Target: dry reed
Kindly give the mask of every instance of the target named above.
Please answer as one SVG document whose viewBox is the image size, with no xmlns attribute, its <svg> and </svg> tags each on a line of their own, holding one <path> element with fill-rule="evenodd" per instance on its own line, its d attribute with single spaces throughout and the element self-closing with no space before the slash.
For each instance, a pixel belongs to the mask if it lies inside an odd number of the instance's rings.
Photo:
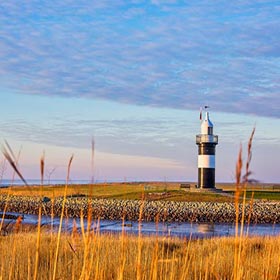
<svg viewBox="0 0 280 280">
<path fill-rule="evenodd" d="M 138 272 L 140 279 L 234 279 L 232 273 L 234 268 L 233 259 L 235 247 L 235 238 L 215 238 L 207 240 L 185 240 L 174 238 L 141 236 L 141 258 L 136 262 L 139 249 L 139 236 L 100 234 L 92 231 L 86 244 L 81 234 L 68 234 L 54 235 L 54 242 L 50 242 L 49 233 L 43 231 L 40 246 L 40 258 L 37 279 L 53 279 L 53 273 L 51 269 L 56 261 L 53 253 L 56 248 L 57 239 L 60 238 L 59 258 L 57 260 L 56 279 L 136 279 Z M 245 257 L 240 264 L 239 268 L 242 273 L 242 279 L 279 279 L 279 261 L 280 237 L 254 237 L 244 238 L 243 247 Z M 0 237 L 1 252 L 6 252 L 1 256 L 0 271 L 0 279 L 28 279 L 24 277 L 29 275 L 29 279 L 34 279 L 34 266 L 36 249 L 34 245 L 37 239 L 37 233 L 23 233 L 19 233 Z M 139 273 L 139 264 L 141 268 L 141 273 Z M 85 250 L 88 251 L 85 259 Z"/>
<path fill-rule="evenodd" d="M 67 193 L 67 189 L 70 176 L 70 170 L 73 159 L 73 154 L 69 159 L 67 171 L 66 182 L 65 186 L 63 199 L 62 203 L 62 207 L 60 221 L 58 232 L 57 243 L 56 248 L 54 261 L 53 268 L 53 275 L 52 279 L 54 280 L 56 279 L 56 275 L 58 258 L 60 242 L 61 235 L 62 229 L 63 219 L 64 215 L 65 205 Z"/>
<path fill-rule="evenodd" d="M 250 165 L 252 157 L 252 145 L 253 139 L 255 132 L 255 128 L 253 128 L 252 132 L 249 139 L 247 147 L 247 157 L 245 167 L 245 173 L 242 177 L 243 164 L 242 153 L 242 145 L 240 148 L 236 165 L 236 179 L 235 202 L 236 220 L 235 237 L 235 245 L 234 262 L 233 279 L 236 280 L 242 279 L 245 272 L 241 268 L 241 262 L 243 261 L 244 255 L 242 255 L 244 244 L 244 238 L 243 238 L 245 218 L 246 194 L 247 185 L 250 181 L 249 177 L 252 173 L 250 170 Z M 241 207 L 242 207 L 241 212 L 241 219 L 239 213 L 240 197 L 243 192 L 242 202 Z M 253 195 L 251 201 L 251 206 L 253 201 Z M 252 207 L 249 208 L 252 209 Z M 249 218 L 248 221 L 249 224 Z"/>
</svg>

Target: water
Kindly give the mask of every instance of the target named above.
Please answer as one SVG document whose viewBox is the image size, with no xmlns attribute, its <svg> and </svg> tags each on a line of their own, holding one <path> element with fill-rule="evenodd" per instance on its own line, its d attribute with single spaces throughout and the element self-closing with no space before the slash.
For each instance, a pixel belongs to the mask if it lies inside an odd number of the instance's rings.
<svg viewBox="0 0 280 280">
<path fill-rule="evenodd" d="M 25 185 L 22 180 L 17 180 L 4 179 L 0 180 L 0 187 L 7 187 L 11 185 L 16 186 L 23 186 Z M 66 181 L 65 179 L 53 179 L 49 180 L 45 180 L 44 182 L 44 185 L 63 185 L 67 182 Z M 68 184 L 90 184 L 93 182 L 90 180 L 69 180 Z M 94 183 L 121 183 L 125 181 L 121 180 L 117 180 L 113 179 L 115 180 L 94 180 Z M 33 185 L 41 185 L 41 180 L 39 179 L 26 179 L 27 183 L 32 186 Z"/>
<path fill-rule="evenodd" d="M 142 234 L 151 235 L 176 236 L 181 237 L 206 238 L 217 236 L 235 236 L 235 224 L 211 224 L 203 223 L 205 224 L 187 223 L 166 223 L 142 222 L 140 227 Z M 91 228 L 98 228 L 102 232 L 108 232 L 117 233 L 123 230 L 128 233 L 137 234 L 139 229 L 139 224 L 136 222 L 126 222 L 124 227 L 122 221 L 115 221 L 101 220 L 97 226 L 97 221 L 92 223 Z M 257 224 L 255 225 L 250 225 L 248 230 L 249 236 L 273 236 L 280 235 L 280 224 L 271 225 L 269 224 Z M 42 225 L 50 226 L 52 223 L 54 227 L 58 227 L 60 219 L 55 217 L 52 222 L 51 217 L 42 216 Z M 30 224 L 38 224 L 38 215 L 26 215 L 25 213 L 23 223 Z M 72 231 L 75 219 L 68 219 L 63 221 L 63 227 L 64 231 Z M 74 180 L 68 183 L 77 184 L 87 184 L 91 182 L 88 180 Z M 1 180 L 0 186 L 8 186 L 12 183 L 11 180 Z M 65 184 L 65 180 L 51 180 L 49 184 Z M 29 185 L 40 185 L 40 180 L 28 180 Z M 23 185 L 22 181 L 18 180 L 14 180 L 13 185 Z M 81 229 L 80 220 L 76 219 L 76 223 L 79 230 Z M 6 222 L 16 222 L 13 220 L 5 219 Z M 10 214 L 19 215 L 18 213 L 8 213 Z M 247 232 L 247 226 L 243 231 Z M 87 222 L 85 220 L 85 226 L 87 226 Z"/>
<path fill-rule="evenodd" d="M 170 236 L 200 238 L 206 238 L 222 236 L 235 236 L 235 224 L 211 224 L 205 223 L 201 224 L 184 222 L 186 223 L 165 223 L 161 222 L 157 223 L 151 222 L 142 222 L 140 226 L 141 232 L 144 235 L 153 235 Z M 97 229 L 101 232 L 119 233 L 123 231 L 132 234 L 138 234 L 139 230 L 139 222 L 126 222 L 123 225 L 122 221 L 101 220 L 99 221 L 93 221 L 91 225 L 91 229 Z M 256 225 L 249 225 L 248 232 L 250 236 L 275 236 L 280 235 L 280 224 L 254 224 Z M 59 226 L 60 218 L 56 216 L 53 220 L 47 216 L 42 216 L 42 220 L 41 223 L 43 227 L 53 225 L 55 229 Z M 24 215 L 23 223 L 36 225 L 38 222 L 38 215 Z M 68 232 L 72 231 L 74 224 L 74 219 L 70 218 L 63 220 L 63 230 Z M 81 230 L 80 219 L 75 219 L 75 222 L 78 230 Z M 5 219 L 5 222 L 16 222 L 13 220 Z M 84 224 L 87 229 L 87 221 L 85 218 Z M 12 213 L 8 212 L 7 214 L 20 215 L 17 213 Z M 246 234 L 247 230 L 247 226 L 245 226 L 244 233 Z"/>
<path fill-rule="evenodd" d="M 4 179 L 0 181 L 0 187 L 6 187 L 12 185 L 21 186 L 25 184 L 20 180 L 16 180 Z M 55 179 L 57 180 L 53 180 L 47 181 L 49 180 L 44 181 L 44 185 L 45 184 L 59 185 L 67 183 L 65 179 L 59 180 Z M 89 184 L 91 183 L 90 180 L 71 180 L 70 179 L 69 184 Z M 41 180 L 37 179 L 28 179 L 27 182 L 30 185 L 41 185 Z"/>
</svg>

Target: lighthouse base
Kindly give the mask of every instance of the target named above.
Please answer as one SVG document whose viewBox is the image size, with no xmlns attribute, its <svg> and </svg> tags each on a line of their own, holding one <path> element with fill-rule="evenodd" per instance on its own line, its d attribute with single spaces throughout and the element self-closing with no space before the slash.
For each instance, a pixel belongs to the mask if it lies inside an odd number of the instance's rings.
<svg viewBox="0 0 280 280">
<path fill-rule="evenodd" d="M 215 188 L 215 168 L 199 168 L 198 171 L 198 188 Z"/>
</svg>

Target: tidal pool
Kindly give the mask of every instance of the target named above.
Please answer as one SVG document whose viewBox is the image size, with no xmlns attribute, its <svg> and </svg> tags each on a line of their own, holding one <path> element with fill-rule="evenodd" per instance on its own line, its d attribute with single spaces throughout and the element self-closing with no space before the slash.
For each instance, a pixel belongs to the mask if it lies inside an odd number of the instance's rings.
<svg viewBox="0 0 280 280">
<path fill-rule="evenodd" d="M 115 233 L 124 232 L 132 234 L 138 234 L 140 229 L 142 235 L 150 235 L 173 236 L 189 238 L 208 238 L 218 236 L 235 236 L 235 224 L 223 224 L 201 223 L 192 223 L 186 222 L 178 223 L 174 222 L 170 223 L 158 222 L 160 223 L 148 222 L 136 222 L 116 220 L 117 221 L 107 220 L 101 220 L 97 221 L 95 220 L 91 222 L 91 229 L 96 230 L 102 233 L 108 232 Z M 251 236 L 275 236 L 280 235 L 280 224 L 251 224 L 244 226 L 244 234 L 247 234 Z M 76 218 L 63 218 L 63 231 L 70 232 L 73 230 L 73 226 L 75 225 L 80 232 L 81 228 L 81 220 Z M 52 218 L 48 216 L 42 216 L 41 222 L 41 226 L 51 228 L 52 225 L 54 230 L 58 228 L 60 221 L 59 217 Z M 25 214 L 22 223 L 35 225 L 38 224 L 38 215 L 31 215 Z M 5 219 L 5 222 L 15 223 L 15 219 Z M 8 212 L 7 214 L 17 216 L 21 214 Z M 87 219 L 84 219 L 84 227 L 87 228 Z"/>
</svg>

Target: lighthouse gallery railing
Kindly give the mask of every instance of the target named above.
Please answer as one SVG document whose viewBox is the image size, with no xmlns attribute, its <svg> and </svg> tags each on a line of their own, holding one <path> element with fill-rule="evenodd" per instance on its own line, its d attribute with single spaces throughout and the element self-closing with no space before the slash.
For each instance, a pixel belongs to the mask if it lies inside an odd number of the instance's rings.
<svg viewBox="0 0 280 280">
<path fill-rule="evenodd" d="M 201 135 L 196 135 L 196 142 L 197 144 L 202 143 L 213 143 L 218 144 L 218 136 L 216 135 L 209 135 L 199 134 Z"/>
</svg>

